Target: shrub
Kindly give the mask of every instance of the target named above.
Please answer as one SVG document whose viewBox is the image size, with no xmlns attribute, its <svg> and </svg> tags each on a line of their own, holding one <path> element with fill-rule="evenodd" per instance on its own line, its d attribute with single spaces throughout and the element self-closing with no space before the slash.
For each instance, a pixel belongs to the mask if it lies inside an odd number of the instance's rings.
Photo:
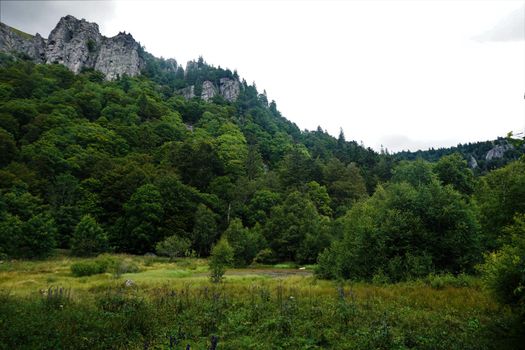
<svg viewBox="0 0 525 350">
<path fill-rule="evenodd" d="M 257 254 L 253 260 L 255 263 L 262 264 L 272 264 L 277 262 L 278 260 L 273 251 L 269 248 L 265 248 L 258 252 Z"/>
<path fill-rule="evenodd" d="M 107 250 L 108 239 L 106 234 L 93 217 L 89 215 L 84 215 L 76 227 L 71 240 L 71 250 L 74 255 L 79 256 L 89 256 L 98 254 Z"/>
<path fill-rule="evenodd" d="M 501 303 L 510 306 L 513 313 L 514 320 L 510 331 L 515 334 L 518 340 L 521 344 L 525 344 L 525 213 L 515 217 L 514 224 L 505 228 L 503 232 L 511 237 L 511 243 L 503 245 L 502 249 L 497 252 L 491 253 L 486 256 L 486 261 L 480 268 L 485 283 L 492 295 Z"/>
<path fill-rule="evenodd" d="M 125 260 L 118 261 L 116 265 L 114 268 L 115 275 L 118 277 L 126 273 L 135 273 L 140 271 L 139 267 L 138 266 L 135 262 L 130 259 L 123 259 Z"/>
<path fill-rule="evenodd" d="M 104 254 L 99 256 L 95 260 L 82 261 L 72 264 L 70 268 L 75 277 L 88 276 L 108 272 L 114 273 L 117 277 L 127 273 L 136 273 L 140 270 L 137 264 L 132 259 L 121 259 L 108 255 Z"/>
<path fill-rule="evenodd" d="M 210 277 L 212 282 L 217 283 L 221 281 L 225 272 L 227 266 L 231 265 L 233 263 L 234 253 L 233 248 L 229 244 L 227 239 L 223 237 L 219 241 L 212 249 L 209 263 L 210 271 Z"/>
<path fill-rule="evenodd" d="M 455 276 L 449 273 L 443 274 L 429 274 L 425 279 L 424 277 L 423 281 L 430 286 L 435 289 L 442 289 L 446 287 L 453 287 L 457 288 L 466 287 L 471 287 L 473 284 L 473 277 L 465 274 L 462 274 Z"/>
<path fill-rule="evenodd" d="M 492 293 L 501 303 L 509 305 L 525 317 L 525 217 L 525 213 L 515 217 L 515 221 L 513 225 L 506 228 L 505 230 L 512 238 L 511 243 L 503 246 L 500 251 L 487 255 L 485 264 L 480 267 L 485 282 Z"/>
<path fill-rule="evenodd" d="M 189 239 L 177 236 L 178 235 L 173 235 L 168 237 L 162 241 L 156 244 L 156 251 L 159 255 L 168 257 L 172 260 L 177 257 L 181 257 L 186 255 L 191 245 L 191 241 Z"/>
<path fill-rule="evenodd" d="M 72 264 L 70 268 L 72 273 L 76 277 L 89 276 L 106 272 L 109 266 L 106 261 L 100 260 L 95 260 L 93 261 L 83 261 Z"/>
</svg>

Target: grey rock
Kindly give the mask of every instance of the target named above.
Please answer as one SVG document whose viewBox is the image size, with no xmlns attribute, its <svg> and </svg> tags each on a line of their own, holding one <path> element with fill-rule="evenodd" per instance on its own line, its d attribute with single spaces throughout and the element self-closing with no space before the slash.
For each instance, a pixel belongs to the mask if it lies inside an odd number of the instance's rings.
<svg viewBox="0 0 525 350">
<path fill-rule="evenodd" d="M 100 50 L 94 68 L 100 71 L 106 75 L 107 79 L 112 80 L 124 75 L 133 76 L 140 74 L 143 64 L 141 59 L 139 56 L 139 45 L 130 34 L 120 33 L 117 36 L 106 39 L 102 42 Z"/>
<path fill-rule="evenodd" d="M 178 93 L 187 99 L 191 99 L 191 98 L 195 97 L 194 86 L 195 85 L 192 85 L 179 90 L 178 89 Z"/>
<path fill-rule="evenodd" d="M 201 99 L 205 101 L 210 101 L 213 97 L 217 95 L 217 90 L 213 83 L 210 81 L 204 81 L 202 85 L 202 88 Z"/>
<path fill-rule="evenodd" d="M 56 63 L 63 64 L 75 73 L 79 73 L 83 68 L 94 68 L 98 54 L 98 50 L 103 39 L 97 24 L 88 22 L 83 19 L 79 20 L 72 16 L 66 16 L 61 18 L 58 24 L 51 32 L 47 41 L 46 54 L 46 63 Z"/>
<path fill-rule="evenodd" d="M 235 101 L 238 97 L 240 93 L 240 85 L 238 80 L 235 80 L 227 78 L 221 78 L 220 80 L 220 84 L 219 88 L 221 96 L 222 96 L 227 100 L 231 102 Z"/>
<path fill-rule="evenodd" d="M 129 279 L 125 281 L 125 284 L 124 282 L 125 287 L 132 287 L 136 285 L 136 283 L 132 280 Z"/>
<path fill-rule="evenodd" d="M 502 158 L 507 150 L 513 149 L 513 145 L 506 143 L 505 144 L 499 145 L 495 145 L 492 149 L 487 152 L 485 159 L 489 161 L 493 159 L 497 159 Z"/>
<path fill-rule="evenodd" d="M 98 70 L 105 74 L 109 81 L 125 74 L 131 76 L 138 75 L 144 66 L 144 62 L 140 54 L 140 46 L 130 34 L 122 33 L 108 39 L 101 35 L 97 24 L 88 22 L 84 19 L 79 20 L 69 15 L 62 18 L 50 34 L 46 42 L 39 34 L 33 36 L 20 34 L 5 24 L 0 23 L 0 51 L 11 53 L 15 51 L 24 53 L 38 63 L 61 63 L 75 73 L 79 73 L 83 68 L 90 68 Z M 176 60 L 169 63 L 176 67 Z"/>
<path fill-rule="evenodd" d="M 35 60 L 36 62 L 41 63 L 45 62 L 45 54 L 46 44 L 44 39 L 37 33 L 35 36 L 19 34 L 12 28 L 0 22 L 0 52 L 13 53 L 19 52 L 24 54 Z"/>
<path fill-rule="evenodd" d="M 471 169 L 475 169 L 478 168 L 478 164 L 475 158 L 471 155 L 469 160 L 468 165 Z"/>
</svg>

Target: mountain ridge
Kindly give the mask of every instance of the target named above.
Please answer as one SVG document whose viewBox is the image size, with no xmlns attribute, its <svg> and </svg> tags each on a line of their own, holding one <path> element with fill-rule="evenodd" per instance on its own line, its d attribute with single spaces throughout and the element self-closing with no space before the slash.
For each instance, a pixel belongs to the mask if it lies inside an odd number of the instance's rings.
<svg viewBox="0 0 525 350">
<path fill-rule="evenodd" d="M 39 34 L 31 35 L 0 22 L 0 51 L 39 63 L 51 64 L 55 63 L 62 64 L 76 74 L 87 69 L 92 69 L 103 73 L 106 80 L 116 80 L 123 76 L 133 77 L 144 74 L 158 83 L 170 86 L 171 92 L 189 99 L 197 97 L 207 102 L 213 101 L 215 97 L 220 97 L 229 102 L 237 101 L 242 85 L 236 72 L 218 69 L 219 74 L 201 59 L 188 62 L 185 69 L 173 58 L 166 59 L 158 58 L 147 52 L 129 33 L 121 32 L 109 38 L 101 34 L 97 23 L 87 21 L 70 15 L 62 17 L 46 39 Z M 413 159 L 417 157 L 432 161 L 439 159 L 436 154 L 449 154 L 458 150 L 474 169 L 482 164 L 481 168 L 485 168 L 484 164 L 504 157 L 506 153 L 517 153 L 511 147 L 501 146 L 498 140 L 483 142 L 477 142 L 485 153 L 462 150 L 467 146 L 461 144 L 456 147 L 412 151 L 408 152 L 403 151 L 395 153 L 397 159 Z M 500 162 L 496 165 L 492 164 L 488 168 L 498 167 Z M 492 148 L 488 148 L 487 142 L 491 142 Z M 488 153 L 493 155 L 487 160 Z"/>
</svg>

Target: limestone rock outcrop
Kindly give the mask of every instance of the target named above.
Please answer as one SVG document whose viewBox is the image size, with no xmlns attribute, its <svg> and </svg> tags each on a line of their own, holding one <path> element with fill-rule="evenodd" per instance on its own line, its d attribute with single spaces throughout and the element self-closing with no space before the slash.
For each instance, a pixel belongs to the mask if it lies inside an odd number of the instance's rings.
<svg viewBox="0 0 525 350">
<path fill-rule="evenodd" d="M 0 22 L 0 52 L 16 52 L 21 53 L 40 63 L 45 62 L 45 56 L 46 42 L 38 33 L 34 36 L 19 32 L 8 26 Z"/>
<path fill-rule="evenodd" d="M 107 79 L 112 80 L 124 74 L 131 76 L 138 75 L 144 67 L 144 61 L 140 54 L 140 46 L 130 34 L 122 33 L 110 38 L 101 35 L 97 24 L 68 15 L 60 19 L 59 23 L 51 32 L 48 39 L 44 40 L 39 34 L 32 36 L 18 31 L 4 24 L 0 24 L 0 52 L 20 52 L 39 63 L 61 63 L 75 73 L 79 73 L 82 69 L 89 68 L 98 70 L 105 74 Z"/>
<path fill-rule="evenodd" d="M 130 34 L 120 33 L 117 36 L 104 40 L 101 45 L 98 57 L 95 64 L 94 69 L 100 71 L 105 74 L 108 79 L 112 80 L 123 75 L 134 76 L 139 74 L 143 64 L 141 57 L 139 55 L 139 45 Z"/>
<path fill-rule="evenodd" d="M 97 24 L 88 22 L 83 19 L 79 20 L 72 16 L 67 16 L 60 19 L 59 23 L 51 32 L 47 41 L 46 54 L 46 63 L 56 63 L 63 64 L 75 73 L 79 73 L 83 68 L 94 68 L 97 58 L 100 46 L 103 39 Z"/>
<path fill-rule="evenodd" d="M 205 101 L 210 101 L 217 95 L 221 96 L 228 101 L 231 102 L 235 101 L 238 97 L 240 93 L 240 82 L 235 79 L 225 78 L 221 78 L 217 87 L 212 81 L 207 80 L 202 83 L 202 89 L 201 93 L 199 97 Z M 195 85 L 191 85 L 182 89 L 178 90 L 178 94 L 183 95 L 186 99 L 190 99 L 196 96 L 195 91 Z"/>
<path fill-rule="evenodd" d="M 210 101 L 213 97 L 217 95 L 217 90 L 213 83 L 210 81 L 204 81 L 202 85 L 202 89 L 201 98 L 205 101 Z"/>
<path fill-rule="evenodd" d="M 485 159 L 488 161 L 492 161 L 490 160 L 501 158 L 504 156 L 505 152 L 511 149 L 514 149 L 512 145 L 508 143 L 503 143 L 505 144 L 500 144 L 496 145 L 490 150 L 486 153 Z"/>
<path fill-rule="evenodd" d="M 75 73 L 79 73 L 85 69 L 94 69 L 103 73 L 108 80 L 113 80 L 123 75 L 132 76 L 139 75 L 151 62 L 154 70 L 161 73 L 178 73 L 180 68 L 174 59 L 167 59 L 157 58 L 143 50 L 140 45 L 131 35 L 124 32 L 109 38 L 102 35 L 97 24 L 69 15 L 62 17 L 47 39 L 42 38 L 39 34 L 31 35 L 10 27 L 0 22 L 0 51 L 31 59 L 37 63 L 62 64 Z M 230 73 L 225 77 L 202 81 L 202 85 L 197 85 L 200 89 L 196 89 L 196 85 L 189 85 L 176 92 L 188 99 L 198 97 L 205 101 L 211 101 L 215 96 L 219 95 L 229 102 L 235 101 L 240 94 L 241 86 L 237 76 Z M 189 61 L 185 71 L 185 79 L 191 71 L 207 69 L 204 61 L 200 57 L 199 61 Z"/>
<path fill-rule="evenodd" d="M 227 78 L 221 78 L 219 88 L 221 96 L 222 96 L 227 100 L 231 102 L 235 100 L 236 100 L 240 93 L 240 84 L 238 80 L 231 79 Z"/>
</svg>

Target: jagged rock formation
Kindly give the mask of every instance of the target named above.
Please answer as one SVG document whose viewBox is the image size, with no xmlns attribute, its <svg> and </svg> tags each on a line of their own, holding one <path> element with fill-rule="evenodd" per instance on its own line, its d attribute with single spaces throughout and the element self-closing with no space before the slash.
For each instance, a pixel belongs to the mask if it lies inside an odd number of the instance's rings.
<svg viewBox="0 0 525 350">
<path fill-rule="evenodd" d="M 148 63 L 153 62 L 160 71 L 176 73 L 179 68 L 175 59 L 159 59 L 144 51 L 131 35 L 122 32 L 115 36 L 108 38 L 102 35 L 97 24 L 68 15 L 62 18 L 51 32 L 47 41 L 38 34 L 33 36 L 10 27 L 0 22 L 0 52 L 20 54 L 39 63 L 55 63 L 62 64 L 75 73 L 79 73 L 84 69 L 94 69 L 104 73 L 107 80 L 113 80 L 123 75 L 134 76 L 139 75 Z M 206 101 L 210 101 L 218 95 L 231 102 L 236 100 L 240 93 L 240 84 L 236 75 L 231 78 L 223 77 L 217 81 L 205 80 L 202 84 L 202 89 L 197 90 L 193 84 L 177 91 L 188 100 L 197 96 Z M 198 70 L 207 65 L 202 62 L 190 61 L 187 65 L 185 74 L 193 70 Z M 163 62 L 159 67 L 158 62 Z"/>
<path fill-rule="evenodd" d="M 475 169 L 478 168 L 478 163 L 476 159 L 471 155 L 470 154 L 470 158 L 468 164 L 468 165 L 471 169 Z"/>
<path fill-rule="evenodd" d="M 199 97 L 206 101 L 210 101 L 214 96 L 219 95 L 228 101 L 231 102 L 235 101 L 238 97 L 240 93 L 240 85 L 239 81 L 235 79 L 225 78 L 221 78 L 217 87 L 213 82 L 207 80 L 202 83 L 202 91 Z M 186 99 L 190 99 L 196 96 L 195 91 L 195 87 L 196 86 L 192 85 L 176 91 L 181 95 L 185 97 Z"/>
<path fill-rule="evenodd" d="M 217 96 L 217 90 L 213 83 L 210 81 L 204 81 L 202 85 L 202 89 L 201 98 L 205 101 L 210 101 L 216 94 Z"/>
<path fill-rule="evenodd" d="M 143 62 L 139 54 L 139 45 L 130 34 L 120 33 L 117 36 L 109 38 L 102 42 L 99 54 L 94 68 L 105 74 L 107 78 L 111 80 L 123 75 L 133 76 L 138 75 L 143 64 Z"/>
<path fill-rule="evenodd" d="M 29 35 L 16 31 L 12 28 L 0 22 L 0 52 L 16 52 L 21 53 L 31 58 L 40 63 L 45 62 L 45 52 L 46 44 L 44 39 L 38 33 L 34 36 Z"/>
<path fill-rule="evenodd" d="M 94 68 L 102 40 L 102 36 L 99 31 L 98 25 L 94 23 L 90 23 L 84 20 L 78 20 L 72 16 L 67 16 L 60 19 L 59 23 L 51 32 L 47 41 L 46 54 L 46 63 L 56 63 L 63 64 L 75 73 L 79 73 L 83 68 Z"/>
<path fill-rule="evenodd" d="M 512 145 L 508 143 L 504 143 L 506 144 L 499 145 L 495 145 L 492 149 L 488 151 L 485 157 L 486 161 L 490 161 L 494 159 L 503 158 L 506 151 L 513 149 Z"/>
<path fill-rule="evenodd" d="M 227 78 L 221 78 L 220 81 L 219 90 L 220 88 L 220 94 L 227 100 L 231 102 L 232 101 L 236 100 L 240 93 L 240 85 L 238 80 L 235 80 Z"/>
<path fill-rule="evenodd" d="M 120 33 L 114 37 L 108 38 L 101 35 L 97 24 L 88 22 L 83 19 L 79 20 L 69 15 L 62 18 L 50 34 L 48 39 L 44 40 L 40 35 L 30 36 L 15 30 L 4 24 L 0 24 L 0 51 L 9 53 L 16 52 L 22 52 L 38 63 L 56 63 L 63 64 L 75 73 L 79 73 L 82 69 L 89 68 L 98 70 L 105 74 L 107 79 L 111 80 L 125 74 L 131 76 L 138 75 L 144 66 L 144 61 L 140 54 L 140 46 L 130 34 Z"/>
<path fill-rule="evenodd" d="M 195 97 L 194 86 L 195 85 L 190 85 L 192 86 L 189 86 L 179 90 L 178 93 L 182 95 L 184 98 L 189 99 Z"/>
</svg>

